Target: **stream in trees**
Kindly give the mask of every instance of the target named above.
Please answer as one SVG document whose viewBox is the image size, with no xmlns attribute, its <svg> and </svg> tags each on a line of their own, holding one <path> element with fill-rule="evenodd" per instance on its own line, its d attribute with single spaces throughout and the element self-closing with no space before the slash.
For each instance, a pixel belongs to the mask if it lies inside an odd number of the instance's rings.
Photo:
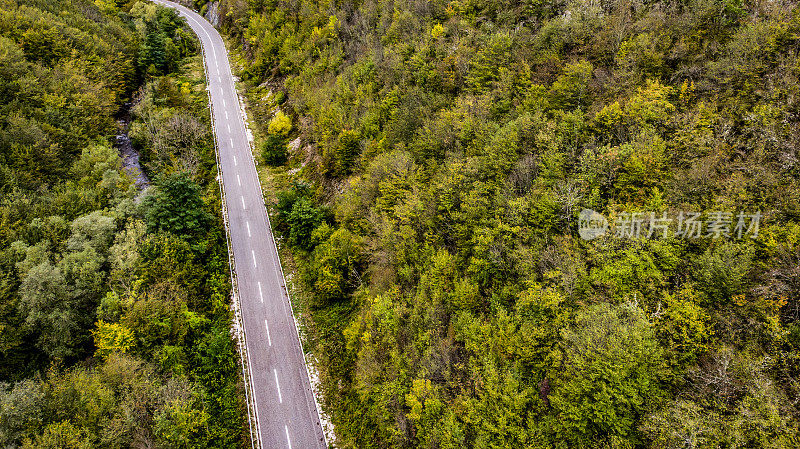
<svg viewBox="0 0 800 449">
<path fill-rule="evenodd" d="M 131 121 L 130 109 L 133 107 L 133 103 L 126 103 L 117 120 L 118 126 L 115 145 L 122 159 L 123 168 L 126 173 L 134 182 L 138 190 L 145 190 L 150 184 L 150 180 L 144 172 L 140 164 L 140 158 L 139 154 L 133 147 L 128 133 Z"/>
</svg>

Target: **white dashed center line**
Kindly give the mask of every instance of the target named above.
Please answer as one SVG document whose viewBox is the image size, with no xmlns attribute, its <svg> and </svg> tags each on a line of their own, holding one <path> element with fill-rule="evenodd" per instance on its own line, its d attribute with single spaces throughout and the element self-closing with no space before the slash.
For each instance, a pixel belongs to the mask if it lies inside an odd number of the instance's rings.
<svg viewBox="0 0 800 449">
<path fill-rule="evenodd" d="M 202 24 L 190 16 L 186 16 L 190 21 L 200 26 L 204 33 L 207 39 L 202 39 L 204 46 L 211 48 L 215 70 L 211 74 L 212 70 L 210 62 L 206 57 L 205 67 L 209 73 L 207 73 L 208 91 L 209 93 L 213 92 L 213 76 L 217 75 L 219 94 L 222 101 L 223 109 L 226 122 L 226 127 L 230 140 L 231 150 L 236 150 L 231 133 L 231 124 L 227 122 L 229 120 L 229 116 L 225 94 L 227 79 L 224 84 L 221 78 L 222 71 L 220 66 L 227 67 L 226 78 L 233 75 L 228 64 L 228 58 L 225 51 L 224 46 L 221 46 L 221 55 L 216 54 L 215 40 L 204 27 L 208 24 Z M 282 394 L 279 382 L 279 378 L 276 367 L 273 370 L 279 402 L 282 404 Z M 292 442 L 287 420 L 284 427 L 288 448 L 292 449 Z M 264 321 L 268 345 L 272 347 L 270 331 L 267 318 Z M 260 280 L 257 284 L 261 303 L 264 303 L 262 287 Z M 250 248 L 254 266 L 258 269 L 257 260 L 254 248 Z M 252 239 L 249 221 L 246 221 L 246 225 L 248 237 Z M 242 194 L 240 197 L 243 209 L 247 210 L 246 202 Z M 240 174 L 236 173 L 237 183 L 241 188 L 241 183 Z M 238 167 L 237 157 L 232 153 L 234 165 Z M 258 417 L 258 403 L 255 404 L 256 412 L 255 412 Z M 257 423 L 257 430 L 260 435 L 260 427 Z M 274 434 L 273 438 L 278 439 L 277 434 Z M 272 236 L 267 232 L 267 239 Z M 240 106 L 238 102 L 237 103 L 232 106 Z M 234 127 L 238 127 L 238 121 Z M 250 363 L 249 357 L 247 363 Z M 236 86 L 232 86 L 234 90 Z"/>
<path fill-rule="evenodd" d="M 279 403 L 282 403 L 282 397 L 278 379 L 277 370 L 275 369 L 273 369 L 276 385 L 279 399 Z"/>
</svg>

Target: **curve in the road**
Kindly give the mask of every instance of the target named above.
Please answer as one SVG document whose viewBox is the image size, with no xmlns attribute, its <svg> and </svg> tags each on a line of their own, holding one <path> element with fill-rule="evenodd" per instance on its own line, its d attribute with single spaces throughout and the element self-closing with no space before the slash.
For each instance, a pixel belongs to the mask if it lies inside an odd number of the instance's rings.
<svg viewBox="0 0 800 449">
<path fill-rule="evenodd" d="M 253 158 L 224 42 L 213 26 L 198 14 L 178 4 L 164 0 L 152 0 L 156 3 L 177 9 L 200 39 L 204 52 L 205 68 L 223 188 L 223 200 L 227 206 L 229 242 L 233 257 L 238 297 L 242 316 L 245 352 L 251 387 L 251 425 L 254 441 L 262 448 L 293 448 L 310 449 L 327 447 L 292 311 Z"/>
</svg>

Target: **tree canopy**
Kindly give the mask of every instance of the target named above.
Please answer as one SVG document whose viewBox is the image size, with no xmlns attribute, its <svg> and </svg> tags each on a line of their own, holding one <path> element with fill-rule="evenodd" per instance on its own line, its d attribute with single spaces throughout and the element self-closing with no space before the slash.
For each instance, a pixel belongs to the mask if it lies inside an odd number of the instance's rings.
<svg viewBox="0 0 800 449">
<path fill-rule="evenodd" d="M 319 362 L 326 405 L 342 447 L 376 448 L 399 447 L 768 447 L 798 445 L 797 405 L 800 285 L 797 281 L 800 181 L 797 161 L 800 11 L 792 1 L 480 1 L 420 2 L 372 0 L 358 1 L 220 1 L 220 26 L 237 46 L 257 139 L 269 168 L 262 171 L 276 226 L 293 258 L 311 351 Z M 579 236 L 580 214 L 585 208 L 628 227 L 587 242 Z M 716 232 L 705 228 L 698 238 L 674 233 L 690 212 L 718 218 Z M 762 214 L 758 236 L 733 233 L 738 214 Z M 635 227 L 651 215 L 672 218 L 668 234 Z"/>
<path fill-rule="evenodd" d="M 92 447 L 239 448 L 246 437 L 237 353 L 230 332 L 230 281 L 215 164 L 199 47 L 185 23 L 171 10 L 139 1 L 90 1 L 0 0 L 0 446 L 12 448 L 83 448 Z M 158 182 L 141 192 L 127 173 L 115 137 L 128 131 L 145 173 Z"/>
</svg>

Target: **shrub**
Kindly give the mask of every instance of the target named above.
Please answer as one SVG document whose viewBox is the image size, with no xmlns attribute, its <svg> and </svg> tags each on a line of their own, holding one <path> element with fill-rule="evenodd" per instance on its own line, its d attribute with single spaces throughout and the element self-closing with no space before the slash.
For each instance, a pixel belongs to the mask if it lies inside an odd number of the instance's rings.
<svg viewBox="0 0 800 449">
<path fill-rule="evenodd" d="M 322 221 L 322 212 L 317 208 L 306 198 L 301 198 L 294 202 L 291 211 L 288 215 L 286 220 L 289 226 L 289 240 L 292 245 L 306 250 L 310 250 L 312 245 L 312 241 L 311 237 L 314 230 Z"/>
<path fill-rule="evenodd" d="M 278 111 L 273 117 L 270 122 L 268 126 L 268 130 L 269 134 L 274 135 L 287 136 L 292 128 L 291 118 L 281 111 Z"/>
<path fill-rule="evenodd" d="M 261 154 L 265 163 L 270 166 L 278 166 L 282 165 L 286 162 L 288 155 L 286 148 L 286 142 L 284 138 L 278 135 L 269 135 L 264 141 L 261 148 Z"/>
</svg>

